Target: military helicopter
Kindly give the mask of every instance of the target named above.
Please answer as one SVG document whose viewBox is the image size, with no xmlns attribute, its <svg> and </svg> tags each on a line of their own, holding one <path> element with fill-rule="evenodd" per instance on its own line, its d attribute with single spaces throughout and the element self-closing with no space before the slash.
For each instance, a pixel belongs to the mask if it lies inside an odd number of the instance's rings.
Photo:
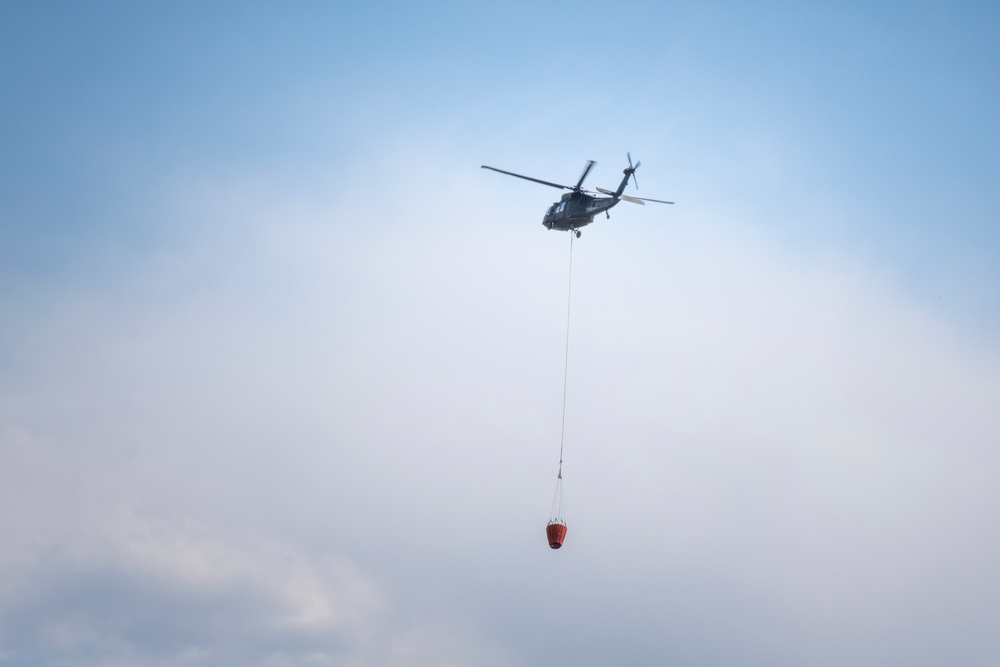
<svg viewBox="0 0 1000 667">
<path fill-rule="evenodd" d="M 624 177 L 616 191 L 612 191 L 598 187 L 597 191 L 610 197 L 598 197 L 592 192 L 582 189 L 582 184 L 596 163 L 592 160 L 588 161 L 576 185 L 570 186 L 550 182 L 484 165 L 480 167 L 545 185 L 571 191 L 562 195 L 560 201 L 552 204 L 543 216 L 543 224 L 546 228 L 573 232 L 578 239 L 581 235 L 580 228 L 592 223 L 596 215 L 602 212 L 610 219 L 608 211 L 622 200 L 642 205 L 646 202 L 671 204 L 675 202 L 629 196 L 622 194 L 631 177 L 638 190 L 635 174 L 641 163 L 637 161 L 633 167 L 629 152 L 627 154 L 629 165 L 624 171 Z"/>
</svg>

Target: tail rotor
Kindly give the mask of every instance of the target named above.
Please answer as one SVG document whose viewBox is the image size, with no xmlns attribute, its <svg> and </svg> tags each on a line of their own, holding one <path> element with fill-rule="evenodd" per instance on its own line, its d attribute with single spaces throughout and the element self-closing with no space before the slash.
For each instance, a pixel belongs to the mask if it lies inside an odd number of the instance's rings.
<svg viewBox="0 0 1000 667">
<path fill-rule="evenodd" d="M 627 152 L 627 156 L 629 164 L 628 173 L 631 177 L 636 188 L 638 190 L 637 178 L 635 176 L 635 172 L 639 167 L 641 165 L 641 161 L 637 161 L 633 167 L 631 159 L 630 152 Z"/>
</svg>

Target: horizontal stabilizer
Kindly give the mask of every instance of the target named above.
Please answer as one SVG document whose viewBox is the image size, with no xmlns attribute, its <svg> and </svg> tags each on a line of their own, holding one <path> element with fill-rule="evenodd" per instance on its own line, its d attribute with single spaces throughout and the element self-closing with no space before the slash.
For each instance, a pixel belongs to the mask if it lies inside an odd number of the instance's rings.
<svg viewBox="0 0 1000 667">
<path fill-rule="evenodd" d="M 643 205 L 646 203 L 642 199 L 629 196 L 622 194 L 624 195 L 619 195 L 619 199 L 633 203 Z"/>
</svg>

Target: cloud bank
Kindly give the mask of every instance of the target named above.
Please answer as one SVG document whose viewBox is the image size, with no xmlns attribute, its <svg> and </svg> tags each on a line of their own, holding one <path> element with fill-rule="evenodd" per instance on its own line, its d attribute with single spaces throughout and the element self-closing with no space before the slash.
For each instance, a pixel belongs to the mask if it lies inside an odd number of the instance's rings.
<svg viewBox="0 0 1000 667">
<path fill-rule="evenodd" d="M 433 190 L 416 185 L 373 210 L 367 198 L 323 204 L 266 191 L 261 179 L 180 187 L 173 208 L 184 232 L 149 256 L 116 264 L 118 275 L 89 274 L 32 304 L 8 298 L 19 317 L 8 326 L 9 355 L 2 389 L 0 638 L 4 659 L 20 664 L 345 664 L 720 664 L 989 664 L 1000 652 L 990 630 L 1000 618 L 996 573 L 998 493 L 993 478 L 1000 376 L 996 351 L 943 321 L 867 269 L 830 257 L 793 258 L 723 217 L 684 220 L 635 209 L 588 229 L 576 246 L 565 477 L 570 530 L 565 550 L 550 553 L 542 539 L 558 454 L 568 238 L 512 222 L 501 209 L 469 217 L 482 187 L 447 160 L 426 161 L 422 178 L 469 193 L 451 209 L 404 224 L 379 225 L 435 205 Z"/>
</svg>

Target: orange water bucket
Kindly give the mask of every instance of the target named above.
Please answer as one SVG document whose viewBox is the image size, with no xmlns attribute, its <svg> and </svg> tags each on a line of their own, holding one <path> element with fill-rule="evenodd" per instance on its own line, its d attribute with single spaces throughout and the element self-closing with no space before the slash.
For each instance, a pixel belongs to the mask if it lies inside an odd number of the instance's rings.
<svg viewBox="0 0 1000 667">
<path fill-rule="evenodd" d="M 549 523 L 546 528 L 546 534 L 550 548 L 555 549 L 559 549 L 562 545 L 566 535 L 567 529 L 566 525 L 562 523 Z"/>
</svg>

